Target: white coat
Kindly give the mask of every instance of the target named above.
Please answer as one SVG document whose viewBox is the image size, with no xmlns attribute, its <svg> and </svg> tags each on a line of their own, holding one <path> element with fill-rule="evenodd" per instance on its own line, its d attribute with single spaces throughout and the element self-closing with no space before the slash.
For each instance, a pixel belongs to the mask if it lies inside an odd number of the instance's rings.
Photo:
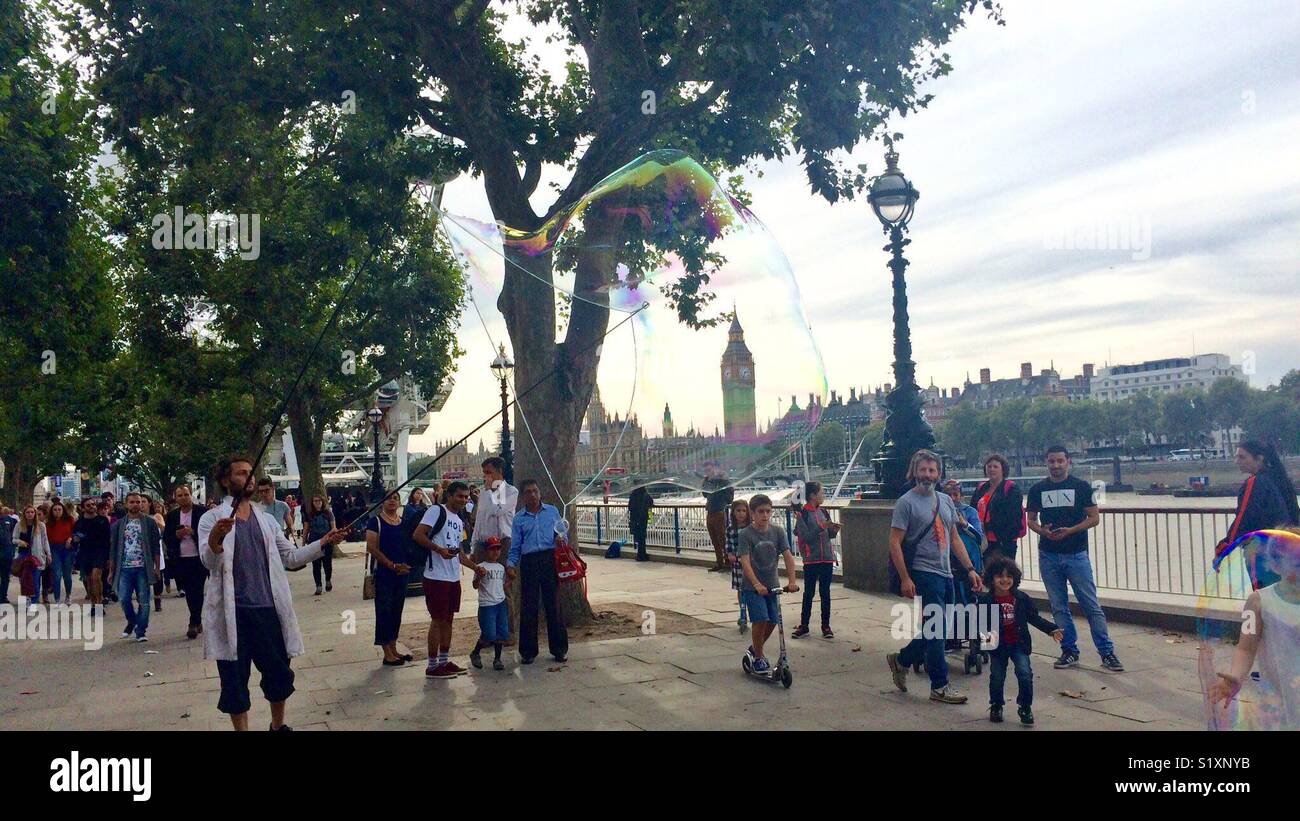
<svg viewBox="0 0 1300 821">
<path fill-rule="evenodd" d="M 231 517 L 233 508 L 232 498 L 228 496 L 202 516 L 197 527 L 197 541 L 201 560 L 211 575 L 206 585 L 202 614 L 205 659 L 235 661 L 238 657 L 233 566 L 235 534 L 234 528 L 224 537 L 222 553 L 214 553 L 209 546 L 209 537 L 218 519 Z M 252 515 L 261 527 L 267 551 L 271 592 L 283 635 L 285 646 L 290 657 L 302 655 L 305 651 L 293 606 L 286 568 L 299 568 L 322 556 L 322 545 L 319 540 L 299 548 L 286 538 L 282 524 L 253 504 Z"/>
</svg>

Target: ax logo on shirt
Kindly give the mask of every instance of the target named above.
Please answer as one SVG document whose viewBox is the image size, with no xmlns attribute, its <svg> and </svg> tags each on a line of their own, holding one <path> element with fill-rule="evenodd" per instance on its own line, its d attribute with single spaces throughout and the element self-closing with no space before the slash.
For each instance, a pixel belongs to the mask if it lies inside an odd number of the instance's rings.
<svg viewBox="0 0 1300 821">
<path fill-rule="evenodd" d="M 1059 489 L 1061 490 L 1044 491 L 1042 494 L 1042 506 L 1044 509 L 1053 508 L 1070 507 L 1071 508 L 1075 506 L 1075 491 L 1072 489 Z"/>
</svg>

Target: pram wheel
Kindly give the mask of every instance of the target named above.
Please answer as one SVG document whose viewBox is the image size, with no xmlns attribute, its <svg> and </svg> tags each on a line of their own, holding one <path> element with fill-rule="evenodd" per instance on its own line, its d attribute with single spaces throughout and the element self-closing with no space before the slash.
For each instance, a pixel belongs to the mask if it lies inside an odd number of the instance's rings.
<svg viewBox="0 0 1300 821">
<path fill-rule="evenodd" d="M 790 668 L 786 667 L 782 669 L 781 676 L 781 682 L 784 688 L 788 689 L 792 686 L 793 678 Z"/>
</svg>

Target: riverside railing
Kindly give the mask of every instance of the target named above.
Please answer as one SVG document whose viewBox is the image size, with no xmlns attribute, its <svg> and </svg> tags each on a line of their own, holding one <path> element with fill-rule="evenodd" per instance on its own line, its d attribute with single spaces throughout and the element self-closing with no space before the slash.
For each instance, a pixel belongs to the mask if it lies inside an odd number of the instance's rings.
<svg viewBox="0 0 1300 821">
<path fill-rule="evenodd" d="M 1195 604 L 1210 573 L 1216 546 L 1229 530 L 1234 512 L 1231 508 L 1168 507 L 1102 508 L 1100 524 L 1089 532 L 1090 556 L 1097 587 L 1113 597 L 1116 593 L 1186 605 Z M 707 533 L 705 505 L 688 503 L 656 506 L 647 533 L 647 545 L 651 551 L 670 551 L 679 555 L 712 556 L 713 549 Z M 581 543 L 604 547 L 617 540 L 632 549 L 625 504 L 586 503 L 578 505 L 578 532 Z M 1025 578 L 1041 584 L 1037 535 L 1031 531 L 1020 542 L 1017 558 Z M 1249 591 L 1248 579 L 1234 578 L 1218 588 L 1221 598 L 1244 599 Z M 772 519 L 792 533 L 793 517 L 789 508 L 777 508 Z M 840 508 L 827 506 L 832 519 L 838 523 Z"/>
</svg>

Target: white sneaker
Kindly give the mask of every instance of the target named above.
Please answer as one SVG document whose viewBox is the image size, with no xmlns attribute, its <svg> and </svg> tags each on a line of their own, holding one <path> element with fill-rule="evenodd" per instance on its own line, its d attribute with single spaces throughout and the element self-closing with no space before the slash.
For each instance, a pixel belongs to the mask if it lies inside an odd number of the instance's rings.
<svg viewBox="0 0 1300 821">
<path fill-rule="evenodd" d="M 138 643 L 148 642 L 147 636 L 141 635 L 134 640 Z"/>
<path fill-rule="evenodd" d="M 119 636 L 124 639 L 128 639 L 132 637 L 132 633 L 131 628 L 123 631 Z"/>
</svg>

